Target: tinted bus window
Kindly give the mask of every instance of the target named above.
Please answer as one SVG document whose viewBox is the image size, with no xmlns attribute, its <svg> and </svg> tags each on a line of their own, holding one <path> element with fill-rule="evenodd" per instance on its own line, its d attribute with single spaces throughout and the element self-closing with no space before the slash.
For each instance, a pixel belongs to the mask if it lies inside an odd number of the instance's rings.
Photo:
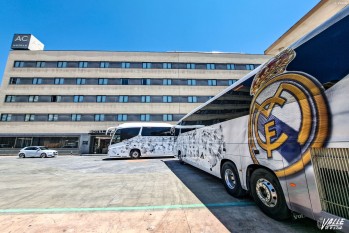
<svg viewBox="0 0 349 233">
<path fill-rule="evenodd" d="M 171 128 L 169 127 L 143 127 L 142 132 L 142 136 L 171 136 L 171 131 L 170 133 Z"/>
<path fill-rule="evenodd" d="M 252 96 L 250 96 L 250 88 L 253 78 L 253 76 L 241 84 L 233 89 L 223 94 L 223 95 L 211 102 L 183 120 L 181 125 L 203 125 L 207 126 L 222 122 L 243 116 L 248 115 L 249 113 L 249 108 L 252 100 Z M 193 130 L 192 128 L 188 131 Z"/>
<path fill-rule="evenodd" d="M 138 135 L 140 130 L 140 127 L 136 128 L 130 128 L 118 129 L 115 133 L 111 144 L 122 142 L 124 140 L 132 138 Z"/>
<path fill-rule="evenodd" d="M 138 135 L 140 130 L 140 126 L 139 128 L 127 128 L 121 129 L 121 141 L 132 138 Z"/>
</svg>

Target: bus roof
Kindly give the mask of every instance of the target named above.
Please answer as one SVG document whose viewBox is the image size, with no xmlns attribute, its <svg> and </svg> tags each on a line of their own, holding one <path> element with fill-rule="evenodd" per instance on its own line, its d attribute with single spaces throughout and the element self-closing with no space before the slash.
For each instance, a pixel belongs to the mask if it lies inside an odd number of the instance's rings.
<svg viewBox="0 0 349 233">
<path fill-rule="evenodd" d="M 349 6 L 347 6 L 335 15 L 313 30 L 291 45 L 288 47 L 294 49 L 300 46 L 313 38 L 331 26 L 345 17 L 349 15 Z M 244 82 L 249 79 L 254 77 L 254 75 L 258 73 L 268 61 L 267 61 L 246 75 L 230 86 L 223 90 L 213 97 L 206 102 L 197 107 L 180 119 L 177 123 L 177 125 L 179 124 L 185 119 L 196 112 L 220 97 L 229 91 L 238 87 Z"/>
</svg>

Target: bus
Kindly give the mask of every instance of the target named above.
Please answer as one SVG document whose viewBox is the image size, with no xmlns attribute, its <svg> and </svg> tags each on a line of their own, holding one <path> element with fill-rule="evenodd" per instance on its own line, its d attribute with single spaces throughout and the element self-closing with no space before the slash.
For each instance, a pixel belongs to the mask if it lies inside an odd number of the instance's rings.
<svg viewBox="0 0 349 233">
<path fill-rule="evenodd" d="M 108 157 L 112 158 L 123 157 L 130 157 L 136 159 L 141 157 L 160 156 L 169 155 L 173 156 L 174 137 L 171 133 L 172 124 L 163 123 L 124 123 L 116 127 L 112 127 L 107 129 L 106 134 L 110 134 L 112 137 L 110 144 L 108 148 Z"/>
<path fill-rule="evenodd" d="M 349 29 L 349 8 L 347 7 L 314 30 L 247 75 L 180 119 L 176 126 L 180 131 L 175 144 L 176 155 L 180 161 L 189 164 L 220 178 L 229 194 L 235 197 L 241 197 L 250 193 L 258 207 L 269 216 L 278 220 L 288 219 L 294 213 L 320 221 L 338 220 L 348 231 L 349 205 Z"/>
</svg>

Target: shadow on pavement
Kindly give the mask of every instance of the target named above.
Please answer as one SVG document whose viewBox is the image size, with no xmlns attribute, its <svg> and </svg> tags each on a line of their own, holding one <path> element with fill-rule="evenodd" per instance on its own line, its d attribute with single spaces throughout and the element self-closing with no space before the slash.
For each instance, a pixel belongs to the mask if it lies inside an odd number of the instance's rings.
<svg viewBox="0 0 349 233">
<path fill-rule="evenodd" d="M 238 199 L 231 196 L 227 193 L 220 179 L 188 164 L 183 165 L 177 160 L 169 160 L 167 161 L 163 161 L 168 167 L 183 183 L 210 211 L 230 232 L 278 232 L 320 232 L 315 221 L 307 218 L 295 220 L 282 221 L 282 222 L 272 219 L 265 215 L 254 203 L 253 199 L 249 196 Z"/>
</svg>

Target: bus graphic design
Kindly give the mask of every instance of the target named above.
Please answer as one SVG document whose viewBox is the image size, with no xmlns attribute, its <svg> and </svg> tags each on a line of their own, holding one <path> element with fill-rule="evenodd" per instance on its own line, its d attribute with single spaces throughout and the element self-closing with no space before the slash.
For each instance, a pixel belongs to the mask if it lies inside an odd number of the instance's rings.
<svg viewBox="0 0 349 233">
<path fill-rule="evenodd" d="M 226 190 L 230 195 L 239 198 L 247 194 L 252 196 L 257 206 L 267 215 L 278 220 L 289 219 L 294 212 L 321 222 L 323 227 L 332 227 L 335 220 L 340 221 L 343 232 L 349 232 L 349 193 L 348 189 L 349 179 L 349 90 L 349 7 L 347 7 L 332 18 L 271 59 L 216 95 L 208 101 L 190 112 L 175 125 L 180 130 L 174 147 L 179 160 L 186 164 L 192 165 L 221 179 Z"/>
<path fill-rule="evenodd" d="M 279 177 L 287 176 L 294 174 L 304 168 L 310 161 L 310 148 L 319 148 L 323 147 L 328 136 L 330 120 L 329 110 L 324 89 L 318 81 L 309 75 L 301 72 L 285 72 L 287 65 L 295 58 L 295 52 L 291 49 L 286 49 L 266 64 L 261 69 L 256 75 L 251 86 L 251 93 L 254 97 L 251 104 L 248 128 L 249 148 L 252 159 L 255 164 L 259 164 L 258 158 L 270 158 L 282 156 L 287 164 L 279 167 L 275 167 L 275 174 Z"/>
</svg>

